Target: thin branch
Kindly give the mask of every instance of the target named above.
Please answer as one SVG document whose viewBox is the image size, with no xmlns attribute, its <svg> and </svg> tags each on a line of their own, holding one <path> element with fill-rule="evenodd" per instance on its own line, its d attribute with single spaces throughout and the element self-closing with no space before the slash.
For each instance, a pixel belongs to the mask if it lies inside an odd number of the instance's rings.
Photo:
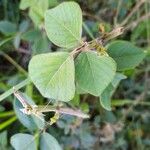
<svg viewBox="0 0 150 150">
<path fill-rule="evenodd" d="M 23 109 L 20 109 L 24 114 L 29 115 L 33 114 L 34 115 L 37 117 L 38 117 L 42 120 L 44 120 L 40 117 L 43 115 L 43 112 L 53 112 L 62 114 L 66 114 L 82 118 L 89 118 L 89 115 L 88 115 L 84 113 L 80 110 L 76 110 L 69 108 L 65 107 L 53 106 L 48 106 L 46 109 L 44 106 L 40 107 L 42 106 L 31 105 L 27 102 L 26 98 L 22 95 L 22 93 L 18 91 L 14 91 L 14 94 L 16 98 L 20 101 L 23 107 Z M 44 110 L 42 109 L 45 108 Z"/>
<path fill-rule="evenodd" d="M 99 38 L 97 38 L 103 41 L 108 41 L 117 37 L 123 34 L 124 30 L 124 27 L 119 26 L 115 28 L 110 32 L 109 33 L 105 33 Z"/>
<path fill-rule="evenodd" d="M 86 32 L 87 32 L 90 37 L 90 38 L 94 40 L 95 39 L 93 34 L 87 25 L 83 22 L 83 27 Z"/>
<path fill-rule="evenodd" d="M 17 52 L 23 53 L 28 55 L 32 55 L 31 54 L 28 50 L 27 52 L 27 49 L 21 48 L 21 47 L 15 50 L 19 51 Z"/>
<path fill-rule="evenodd" d="M 116 13 L 114 17 L 114 25 L 117 26 L 118 20 L 118 18 L 120 10 L 123 0 L 119 0 Z"/>
<path fill-rule="evenodd" d="M 29 105 L 25 99 L 25 98 L 21 92 L 17 91 L 16 90 L 13 86 L 14 91 L 14 95 L 20 102 L 24 108 L 27 108 Z"/>
<path fill-rule="evenodd" d="M 91 18 L 95 20 L 100 22 L 104 22 L 101 18 L 97 16 L 84 11 L 83 12 L 83 16 L 86 16 Z"/>
<path fill-rule="evenodd" d="M 124 20 L 120 25 L 121 26 L 123 26 L 127 24 L 129 20 L 133 15 L 137 10 L 138 12 L 139 7 L 147 0 L 141 0 L 137 2 L 137 3 L 132 10 L 127 16 Z"/>
<path fill-rule="evenodd" d="M 39 112 L 55 112 L 57 113 L 70 115 L 75 116 L 81 118 L 89 118 L 89 115 L 88 115 L 84 113 L 80 110 L 79 109 L 75 109 L 75 110 L 70 108 L 64 107 L 51 106 L 47 106 L 49 107 L 45 108 L 45 110 L 42 109 L 42 111 L 39 110 Z M 39 106 L 38 106 L 37 109 L 41 107 Z"/>
<path fill-rule="evenodd" d="M 142 92 L 136 99 L 137 100 L 133 100 L 135 101 L 131 104 L 133 105 L 129 105 L 131 106 L 126 110 L 125 111 L 121 119 L 123 122 L 125 121 L 126 117 L 133 109 L 133 107 L 139 104 L 142 99 L 143 101 L 144 94 L 146 93 Z"/>
<path fill-rule="evenodd" d="M 103 34 L 99 37 L 93 40 L 88 42 L 84 42 L 81 46 L 75 49 L 71 52 L 71 55 L 74 55 L 75 59 L 77 55 L 84 50 L 84 51 L 87 50 L 91 50 L 92 48 L 96 49 L 95 48 L 94 46 L 93 48 L 93 43 L 97 42 L 95 43 L 100 45 L 98 46 L 103 46 L 103 43 L 117 37 L 122 34 L 123 34 L 124 30 L 124 28 L 122 27 L 118 27 L 114 28 L 111 32 L 107 32 Z"/>
<path fill-rule="evenodd" d="M 13 65 L 21 72 L 25 75 L 27 76 L 28 74 L 26 70 L 21 67 L 18 63 L 7 54 L 3 52 L 0 52 L 1 55 L 4 56 L 5 60 L 6 59 Z"/>
<path fill-rule="evenodd" d="M 150 45 L 150 35 L 149 26 L 149 22 L 148 19 L 146 23 L 147 35 L 147 43 L 149 47 Z M 147 3 L 145 3 L 145 12 L 147 15 L 150 10 L 149 7 L 150 5 Z"/>
<path fill-rule="evenodd" d="M 23 87 L 30 83 L 31 82 L 30 78 L 28 78 L 26 79 L 14 86 L 15 89 L 18 90 Z M 5 92 L 4 93 L 0 95 L 0 101 L 4 100 L 4 99 L 14 93 L 14 89 L 12 88 L 11 88 Z"/>
<path fill-rule="evenodd" d="M 142 16 L 137 20 L 132 22 L 126 26 L 127 31 L 128 30 L 132 28 L 134 28 L 141 22 L 149 18 L 150 18 L 150 12 Z"/>
</svg>

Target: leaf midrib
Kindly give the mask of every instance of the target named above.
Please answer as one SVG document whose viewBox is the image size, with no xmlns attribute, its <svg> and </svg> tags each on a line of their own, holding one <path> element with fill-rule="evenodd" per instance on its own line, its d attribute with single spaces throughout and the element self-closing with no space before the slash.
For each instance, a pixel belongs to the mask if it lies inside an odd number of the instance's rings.
<svg viewBox="0 0 150 150">
<path fill-rule="evenodd" d="M 52 146 L 51 148 L 48 140 L 48 138 L 46 138 L 43 134 L 43 137 L 48 148 L 49 147 L 51 150 Z M 52 136 L 51 140 L 54 140 Z M 53 141 L 53 143 L 54 143 L 54 142 Z M 53 148 L 54 150 L 54 147 Z M 55 146 L 55 148 L 56 148 L 56 147 Z"/>
<path fill-rule="evenodd" d="M 89 64 L 92 75 L 94 83 L 94 86 L 97 92 L 100 92 L 98 91 L 97 90 L 97 89 L 95 85 L 95 79 L 94 81 L 95 77 L 94 79 L 94 74 L 92 70 L 91 64 L 89 60 L 88 54 L 86 52 L 87 61 L 88 59 L 88 64 Z"/>
<path fill-rule="evenodd" d="M 70 30 L 60 22 L 58 21 L 60 20 L 58 20 L 50 14 L 47 15 L 49 15 L 61 26 L 71 34 L 74 38 L 75 39 L 81 44 L 84 43 L 76 37 L 72 32 L 71 30 Z"/>
<path fill-rule="evenodd" d="M 71 56 L 69 55 L 66 59 L 60 66 L 57 70 L 53 75 L 51 79 L 50 77 L 50 80 L 48 82 L 46 87 L 45 88 L 45 96 L 47 92 L 46 92 L 49 85 L 54 78 L 61 69 L 63 66 Z"/>
</svg>

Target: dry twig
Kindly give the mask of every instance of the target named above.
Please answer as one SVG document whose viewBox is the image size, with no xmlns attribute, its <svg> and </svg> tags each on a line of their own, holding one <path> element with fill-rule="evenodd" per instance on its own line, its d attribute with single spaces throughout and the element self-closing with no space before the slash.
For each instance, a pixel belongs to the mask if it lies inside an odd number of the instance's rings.
<svg viewBox="0 0 150 150">
<path fill-rule="evenodd" d="M 127 24 L 129 20 L 133 15 L 139 8 L 146 0 L 141 0 L 137 2 L 137 3 L 132 10 L 124 20 L 120 25 L 121 26 L 123 26 Z"/>
</svg>

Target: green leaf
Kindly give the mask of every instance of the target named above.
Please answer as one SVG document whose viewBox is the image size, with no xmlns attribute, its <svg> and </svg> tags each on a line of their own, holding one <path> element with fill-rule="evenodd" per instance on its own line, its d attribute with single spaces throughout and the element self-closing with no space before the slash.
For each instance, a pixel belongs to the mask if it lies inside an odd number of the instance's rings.
<svg viewBox="0 0 150 150">
<path fill-rule="evenodd" d="M 42 23 L 43 17 L 38 14 L 32 9 L 31 10 L 30 8 L 29 15 L 35 26 L 41 25 L 39 24 Z"/>
<path fill-rule="evenodd" d="M 79 87 L 84 90 L 91 94 L 96 95 L 94 96 L 99 96 L 113 79 L 114 76 L 116 71 L 116 65 L 113 59 L 107 56 L 101 56 L 94 52 L 86 51 L 87 52 L 82 52 L 77 58 L 75 63 L 76 65 L 76 80 Z"/>
<path fill-rule="evenodd" d="M 23 33 L 26 32 L 29 27 L 29 21 L 27 20 L 23 20 L 19 25 L 19 32 Z"/>
<path fill-rule="evenodd" d="M 41 0 L 34 0 L 34 2 L 30 9 L 29 14 L 30 17 L 36 26 L 40 25 L 44 20 L 44 15 L 46 11 L 48 8 L 49 3 L 48 0 L 43 0 L 45 1 Z"/>
<path fill-rule="evenodd" d="M 144 50 L 143 52 L 141 48 L 136 47 L 129 42 L 125 41 L 118 40 L 118 41 L 113 42 L 108 45 L 108 53 L 110 56 L 111 57 L 116 61 L 117 65 L 117 70 L 121 71 L 133 68 L 137 66 L 142 61 L 145 56 Z"/>
<path fill-rule="evenodd" d="M 44 134 L 43 132 L 40 138 L 40 150 L 62 150 L 62 149 L 57 141 L 54 137 L 49 134 L 45 132 Z"/>
<path fill-rule="evenodd" d="M 50 52 L 50 48 L 48 39 L 46 35 L 45 34 L 41 34 L 36 40 L 35 38 L 32 46 L 32 55 L 43 53 Z"/>
<path fill-rule="evenodd" d="M 24 10 L 31 6 L 33 2 L 33 0 L 21 0 L 19 8 L 23 10 Z"/>
<path fill-rule="evenodd" d="M 34 136 L 33 136 L 29 134 L 25 134 L 19 133 L 20 134 L 16 134 L 11 137 L 11 144 L 14 148 L 16 150 L 36 150 L 36 145 L 35 141 Z"/>
<path fill-rule="evenodd" d="M 4 33 L 2 34 L 9 36 L 7 35 L 11 35 L 16 32 L 16 25 L 8 21 L 0 21 L 0 32 Z"/>
<path fill-rule="evenodd" d="M 120 81 L 127 78 L 124 74 L 120 73 L 116 73 L 115 77 L 114 78 L 111 83 L 114 88 L 117 88 L 118 84 L 119 86 Z"/>
<path fill-rule="evenodd" d="M 41 0 L 35 0 L 34 6 L 33 4 L 31 9 L 32 9 L 37 15 L 42 17 L 43 19 L 44 17 L 45 12 L 48 8 L 49 4 L 48 0 L 43 0 L 45 1 Z M 35 4 L 36 2 L 36 6 Z"/>
<path fill-rule="evenodd" d="M 5 150 L 7 146 L 8 141 L 7 140 L 7 131 L 4 131 L 0 133 L 0 148 L 3 150 Z"/>
<path fill-rule="evenodd" d="M 33 130 L 39 129 L 43 129 L 45 124 L 44 123 L 44 122 L 37 117 L 32 115 L 27 115 L 20 111 L 20 109 L 24 108 L 23 107 L 21 103 L 20 103 L 18 99 L 15 99 L 14 104 L 14 109 L 17 116 L 17 117 L 22 124 L 30 130 L 32 131 Z M 28 96 L 23 93 L 22 93 L 26 100 L 30 105 L 35 105 L 35 104 Z"/>
<path fill-rule="evenodd" d="M 34 30 L 30 30 L 24 33 L 23 33 L 21 38 L 24 40 L 31 42 L 35 43 L 33 42 L 37 40 L 38 40 L 40 36 L 41 38 L 42 34 L 38 31 L 40 30 L 32 29 Z"/>
<path fill-rule="evenodd" d="M 81 39 L 82 29 L 82 13 L 80 8 L 78 4 L 74 2 L 63 2 L 63 3 L 54 8 L 47 11 L 45 17 L 45 28 L 48 36 L 51 41 L 58 46 L 65 48 L 72 48 L 82 43 Z"/>
<path fill-rule="evenodd" d="M 59 4 L 58 0 L 48 0 L 49 2 L 49 7 L 54 7 Z"/>
<path fill-rule="evenodd" d="M 81 103 L 80 106 L 81 110 L 86 113 L 90 112 L 89 111 L 89 105 L 85 102 L 83 103 Z"/>
<path fill-rule="evenodd" d="M 37 15 L 45 17 L 44 16 L 45 11 L 48 9 L 49 4 L 49 0 L 43 0 L 45 1 L 41 0 L 21 0 L 20 7 L 20 9 L 24 10 L 28 8 L 28 7 L 34 11 Z"/>
<path fill-rule="evenodd" d="M 29 31 L 24 33 L 21 38 L 24 40 L 25 40 L 31 43 L 32 55 L 43 53 L 50 52 L 51 50 L 50 51 L 51 47 L 51 44 L 48 39 L 46 35 L 46 33 L 41 33 L 37 30 L 31 30 Z"/>
<path fill-rule="evenodd" d="M 76 93 L 79 94 L 85 94 L 89 92 L 86 91 L 77 84 L 79 83 L 76 83 Z"/>
<path fill-rule="evenodd" d="M 116 73 L 116 74 L 113 80 L 112 81 L 103 92 L 100 96 L 99 99 L 100 97 L 100 102 L 103 108 L 104 108 L 109 111 L 111 111 L 111 98 L 114 92 L 118 85 L 121 80 L 126 78 L 126 76 L 120 73 Z"/>
<path fill-rule="evenodd" d="M 73 56 L 66 52 L 58 52 L 56 53 L 50 53 L 37 55 L 32 58 L 29 65 L 29 75 L 31 78 L 31 79 L 35 85 L 39 90 L 43 96 L 48 98 L 52 98 L 56 100 L 63 101 L 67 101 L 71 100 L 74 96 L 75 91 L 74 76 L 74 65 Z"/>
<path fill-rule="evenodd" d="M 79 94 L 75 94 L 74 98 L 70 101 L 70 104 L 74 106 L 79 106 L 80 104 L 80 95 Z"/>
<path fill-rule="evenodd" d="M 103 108 L 109 111 L 111 111 L 111 93 L 113 89 L 113 87 L 111 83 L 103 92 L 99 98 L 100 98 L 100 102 Z"/>
<path fill-rule="evenodd" d="M 43 0 L 45 1 L 41 0 L 22 0 L 20 4 L 20 9 L 24 10 L 28 8 L 29 8 L 29 15 L 32 20 L 36 26 L 40 25 L 43 21 L 44 20 L 44 16 L 45 12 L 48 8 L 49 4 L 49 0 Z"/>
</svg>

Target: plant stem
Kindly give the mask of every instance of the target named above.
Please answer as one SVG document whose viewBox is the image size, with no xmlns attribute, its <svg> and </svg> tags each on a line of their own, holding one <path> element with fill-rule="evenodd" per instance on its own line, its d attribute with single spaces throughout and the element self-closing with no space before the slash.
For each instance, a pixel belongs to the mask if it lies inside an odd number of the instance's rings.
<svg viewBox="0 0 150 150">
<path fill-rule="evenodd" d="M 149 47 L 150 45 L 150 37 L 149 24 L 149 20 L 146 21 L 147 37 L 147 41 Z M 145 13 L 148 14 L 149 10 L 149 8 L 148 5 L 149 7 L 148 3 L 145 3 Z"/>
<path fill-rule="evenodd" d="M 127 16 L 121 24 L 120 26 L 123 26 L 127 24 L 129 20 L 133 15 L 139 8 L 146 0 L 141 0 L 137 2 L 137 3 L 132 10 Z"/>
<path fill-rule="evenodd" d="M 13 87 L 17 90 L 18 90 L 31 82 L 32 81 L 28 78 L 18 84 Z M 7 97 L 14 93 L 14 89 L 12 88 L 10 89 L 4 93 L 0 95 L 0 101 L 1 101 Z"/>
<path fill-rule="evenodd" d="M 129 105 L 133 104 L 134 106 L 135 101 L 134 100 L 124 99 L 115 99 L 117 100 L 112 100 L 112 104 L 111 102 L 112 106 L 116 106 L 116 107 L 120 106 Z M 136 104 L 137 105 L 150 106 L 150 102 L 147 102 L 141 101 Z"/>
<path fill-rule="evenodd" d="M 94 40 L 95 39 L 92 32 L 90 30 L 87 25 L 83 22 L 83 27 L 90 37 L 90 38 Z"/>
<path fill-rule="evenodd" d="M 118 22 L 118 18 L 120 10 L 123 0 L 119 0 L 118 2 L 116 14 L 114 18 L 114 25 L 117 26 Z"/>
<path fill-rule="evenodd" d="M 1 130 L 5 128 L 11 124 L 18 119 L 17 118 L 16 116 L 13 117 L 4 122 L 0 124 L 0 130 Z"/>
<path fill-rule="evenodd" d="M 142 16 L 137 20 L 132 22 L 126 26 L 126 28 L 127 30 L 137 26 L 139 23 L 149 18 L 150 17 L 150 13 L 148 13 Z"/>
<path fill-rule="evenodd" d="M 0 114 L 0 118 L 3 118 L 11 116 L 15 114 L 14 111 L 10 111 L 6 112 L 1 112 Z"/>
<path fill-rule="evenodd" d="M 0 47 L 4 45 L 6 43 L 14 38 L 15 37 L 10 37 L 6 39 L 4 39 L 4 40 L 0 42 Z"/>
<path fill-rule="evenodd" d="M 2 52 L 0 52 L 0 54 L 4 56 L 4 58 L 5 58 L 13 65 L 21 72 L 27 76 L 28 75 L 27 71 L 22 68 L 17 62 L 8 55 L 6 53 Z"/>
</svg>

